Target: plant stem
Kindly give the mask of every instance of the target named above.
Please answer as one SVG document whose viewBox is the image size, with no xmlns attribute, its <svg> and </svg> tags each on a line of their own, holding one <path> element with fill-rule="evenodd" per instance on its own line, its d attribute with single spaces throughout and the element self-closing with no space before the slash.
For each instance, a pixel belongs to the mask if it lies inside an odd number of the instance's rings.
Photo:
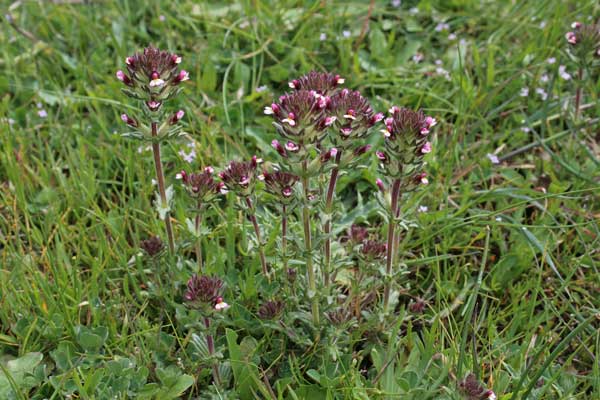
<svg viewBox="0 0 600 400">
<path fill-rule="evenodd" d="M 282 232 L 282 253 L 283 265 L 284 273 L 288 274 L 287 273 L 288 268 L 287 247 L 287 208 L 285 204 L 282 204 L 282 224 L 281 228 Z"/>
<path fill-rule="evenodd" d="M 249 210 L 249 217 L 253 225 L 256 236 L 258 243 L 258 248 L 262 269 L 263 275 L 269 279 L 268 270 L 267 264 L 265 256 L 262 242 L 261 238 L 260 229 L 256 219 L 254 207 L 252 201 L 249 196 L 244 199 Z"/>
<path fill-rule="evenodd" d="M 212 335 L 210 332 L 210 320 L 207 316 L 204 319 L 205 326 L 207 330 L 207 335 L 206 337 L 208 350 L 210 356 L 213 356 L 215 351 L 214 346 L 214 340 Z M 211 361 L 213 373 L 213 378 L 216 384 L 219 385 L 221 384 L 220 376 L 217 364 L 213 360 Z"/>
<path fill-rule="evenodd" d="M 160 198 L 163 206 L 168 207 L 166 193 L 164 176 L 162 166 L 160 147 L 160 143 L 157 141 L 153 141 L 152 146 L 153 153 L 158 186 Z M 171 254 L 175 254 L 175 246 L 172 226 L 169 212 L 167 212 L 164 219 L 167 233 L 169 247 Z M 157 122 L 152 122 L 151 126 L 152 136 L 154 138 L 158 137 L 157 126 Z"/>
<path fill-rule="evenodd" d="M 203 269 L 203 262 L 201 238 L 200 234 L 201 220 L 201 216 L 200 211 L 201 207 L 201 203 L 202 202 L 198 201 L 198 210 L 195 219 L 195 230 L 197 235 L 196 242 L 196 254 L 198 265 L 198 272 L 201 273 Z"/>
<path fill-rule="evenodd" d="M 582 91 L 583 69 L 581 65 L 578 70 L 578 80 L 575 101 L 575 118 L 578 118 L 580 110 L 580 106 Z"/>
<path fill-rule="evenodd" d="M 302 183 L 304 194 L 303 211 L 302 209 L 303 217 L 303 224 L 306 252 L 306 262 L 309 287 L 309 298 L 311 298 L 313 323 L 319 326 L 319 311 L 315 275 L 312 256 L 312 245 L 310 221 L 310 213 L 308 204 L 309 192 L 309 181 L 307 175 L 307 161 L 305 160 L 302 165 L 303 170 Z"/>
<path fill-rule="evenodd" d="M 395 220 L 398 208 L 398 201 L 400 186 L 400 179 L 395 179 L 393 183 L 391 194 L 391 208 L 389 216 L 387 244 L 386 261 L 386 282 L 384 292 L 384 305 L 383 303 L 384 313 L 387 313 L 389 304 L 389 300 L 391 289 L 391 276 L 393 263 L 395 252 L 395 245 L 396 243 L 394 238 L 395 232 Z"/>
<path fill-rule="evenodd" d="M 329 284 L 331 264 L 331 241 L 333 197 L 334 197 L 337 180 L 339 172 L 339 163 L 341 159 L 342 150 L 338 150 L 335 160 L 336 166 L 332 169 L 326 197 L 325 212 L 327 216 L 327 220 L 324 226 L 325 242 L 324 248 L 325 256 L 325 262 L 323 268 L 323 275 L 324 287 L 328 288 Z"/>
</svg>

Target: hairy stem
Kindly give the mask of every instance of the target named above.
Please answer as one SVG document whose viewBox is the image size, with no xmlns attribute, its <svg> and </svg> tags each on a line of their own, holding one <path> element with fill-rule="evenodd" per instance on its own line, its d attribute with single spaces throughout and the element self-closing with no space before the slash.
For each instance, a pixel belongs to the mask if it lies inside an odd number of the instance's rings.
<svg viewBox="0 0 600 400">
<path fill-rule="evenodd" d="M 200 233 L 201 221 L 201 215 L 200 211 L 201 207 L 201 203 L 202 202 L 198 201 L 198 210 L 195 219 L 195 230 L 198 237 L 196 239 L 196 254 L 198 265 L 198 272 L 201 273 L 203 269 L 203 265 L 202 246 Z"/>
<path fill-rule="evenodd" d="M 392 281 L 391 283 L 391 275 L 395 252 L 395 246 L 396 242 L 394 237 L 395 235 L 395 220 L 398 208 L 398 200 L 401 180 L 395 179 L 393 183 L 391 194 L 391 209 L 388 226 L 387 242 L 386 263 L 386 282 L 384 292 L 384 302 L 383 307 L 386 314 L 388 310 Z"/>
<path fill-rule="evenodd" d="M 213 356 L 215 351 L 214 344 L 214 340 L 211 332 L 210 331 L 210 320 L 207 316 L 204 319 L 205 326 L 207 330 L 207 335 L 206 337 L 208 350 L 210 356 Z M 211 361 L 212 367 L 213 379 L 216 385 L 221 385 L 220 373 L 219 375 L 218 365 L 213 361 Z"/>
<path fill-rule="evenodd" d="M 284 203 L 282 206 L 282 223 L 281 227 L 282 237 L 282 253 L 283 265 L 284 273 L 287 273 L 288 268 L 287 247 L 287 208 Z"/>
<path fill-rule="evenodd" d="M 261 237 L 260 230 L 255 214 L 254 206 L 250 197 L 246 197 L 245 200 L 247 206 L 249 210 L 249 217 L 253 225 L 256 236 L 258 243 L 258 248 L 262 269 L 263 275 L 269 279 L 267 264 L 266 259 L 264 252 L 263 245 Z"/>
<path fill-rule="evenodd" d="M 581 65 L 578 70 L 578 79 L 576 92 L 575 103 L 575 118 L 578 118 L 580 111 L 580 107 L 582 91 L 583 69 Z"/>
<path fill-rule="evenodd" d="M 303 163 L 303 175 L 301 179 L 304 193 L 304 199 L 302 212 L 303 216 L 303 224 L 306 252 L 306 262 L 309 287 L 309 298 L 311 298 L 313 323 L 318 326 L 319 322 L 319 310 L 315 274 L 313 263 L 312 244 L 310 221 L 310 212 L 308 203 L 309 195 L 309 181 L 307 175 L 307 163 L 306 159 Z"/>
<path fill-rule="evenodd" d="M 156 140 L 152 145 L 156 174 L 158 185 L 159 193 L 163 206 L 168 207 L 164 176 L 162 166 L 160 147 L 160 143 Z M 170 213 L 167 212 L 164 219 L 167 233 L 169 247 L 171 254 L 174 254 L 175 250 L 173 231 L 170 218 Z M 155 138 L 158 136 L 157 122 L 152 122 L 151 127 L 152 133 L 152 137 Z"/>
<path fill-rule="evenodd" d="M 324 246 L 325 260 L 323 268 L 323 275 L 324 287 L 328 288 L 330 279 L 331 261 L 331 235 L 332 225 L 333 197 L 334 199 L 336 185 L 339 172 L 339 164 L 341 159 L 342 151 L 338 150 L 335 160 L 336 166 L 332 169 L 326 197 L 325 212 L 327 216 L 327 220 L 324 226 L 325 242 Z"/>
</svg>

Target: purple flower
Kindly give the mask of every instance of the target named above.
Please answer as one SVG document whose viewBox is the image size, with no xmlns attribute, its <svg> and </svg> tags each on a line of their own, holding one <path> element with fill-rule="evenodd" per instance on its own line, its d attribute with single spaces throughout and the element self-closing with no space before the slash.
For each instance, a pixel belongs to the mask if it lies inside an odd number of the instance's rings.
<svg viewBox="0 0 600 400">
<path fill-rule="evenodd" d="M 284 307 L 284 302 L 277 300 L 279 301 L 268 301 L 262 304 L 258 310 L 257 314 L 261 320 L 271 320 L 275 319 L 279 317 L 283 311 Z"/>
<path fill-rule="evenodd" d="M 492 164 L 499 164 L 499 160 L 496 154 L 489 153 L 486 155 L 489 160 L 490 160 Z"/>
<path fill-rule="evenodd" d="M 221 294 L 223 284 L 222 280 L 215 277 L 205 276 L 199 276 L 195 274 L 188 280 L 187 289 L 184 294 L 184 300 L 198 306 L 207 305 L 212 308 L 213 308 L 222 301 Z"/>
<path fill-rule="evenodd" d="M 339 86 L 345 83 L 345 79 L 336 74 L 325 72 L 312 71 L 302 76 L 289 82 L 288 86 L 292 89 L 297 90 L 303 90 L 314 91 L 318 94 L 326 97 L 331 96 L 334 92 L 338 90 Z"/>
<path fill-rule="evenodd" d="M 192 149 L 189 153 L 187 153 L 183 150 L 180 150 L 178 153 L 186 162 L 191 163 L 194 161 L 197 155 L 195 151 L 195 150 Z"/>
<path fill-rule="evenodd" d="M 39 109 L 37 113 L 40 118 L 46 118 L 48 115 L 46 110 L 44 109 Z"/>
<path fill-rule="evenodd" d="M 161 254 L 164 248 L 164 246 L 159 236 L 153 236 L 148 239 L 141 241 L 140 246 L 145 252 L 149 257 L 155 257 Z"/>
<path fill-rule="evenodd" d="M 295 184 L 299 181 L 299 177 L 290 173 L 280 171 L 270 172 L 264 171 L 262 175 L 258 177 L 265 182 L 265 190 L 269 193 L 277 198 L 281 203 L 286 204 L 291 200 L 291 198 Z"/>
<path fill-rule="evenodd" d="M 385 259 L 387 250 L 387 244 L 373 240 L 366 240 L 361 247 L 360 254 L 363 259 L 368 262 L 372 262 Z"/>
<path fill-rule="evenodd" d="M 181 179 L 189 195 L 197 199 L 200 204 L 204 205 L 214 200 L 219 194 L 223 194 L 223 190 L 224 184 L 215 180 L 213 175 L 214 171 L 213 167 L 207 166 L 199 173 L 193 173 L 189 174 L 182 170 L 178 175 Z"/>
<path fill-rule="evenodd" d="M 228 190 L 232 190 L 242 196 L 248 196 L 253 192 L 258 164 L 262 161 L 255 156 L 253 156 L 251 160 L 246 162 L 231 161 L 225 169 L 219 173 L 219 175 Z"/>
<path fill-rule="evenodd" d="M 121 120 L 131 127 L 136 127 L 138 126 L 138 122 L 136 120 L 124 113 L 124 114 L 121 115 Z"/>
</svg>

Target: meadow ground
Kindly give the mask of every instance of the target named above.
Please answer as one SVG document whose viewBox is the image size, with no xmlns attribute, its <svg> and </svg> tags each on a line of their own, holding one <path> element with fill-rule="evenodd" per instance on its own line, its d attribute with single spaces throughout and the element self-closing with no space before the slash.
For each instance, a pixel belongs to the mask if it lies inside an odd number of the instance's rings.
<svg viewBox="0 0 600 400">
<path fill-rule="evenodd" d="M 236 2 L 162 1 L 20 1 L 2 5 L 0 60 L 0 399 L 252 398 L 322 399 L 433 399 L 492 398 L 484 389 L 493 390 L 498 399 L 596 399 L 600 397 L 600 127 L 600 70 L 596 59 L 578 80 L 578 64 L 569 54 L 565 35 L 575 20 L 590 24 L 600 18 L 600 5 L 595 1 L 536 0 L 532 1 L 424 0 L 382 1 L 244 1 Z M 140 241 L 157 234 L 164 238 L 164 225 L 154 210 L 153 159 L 145 144 L 118 135 L 128 130 L 119 117 L 137 105 L 123 95 L 114 71 L 124 68 L 125 57 L 150 44 L 179 53 L 191 79 L 171 105 L 186 110 L 182 128 L 187 134 L 163 146 L 166 180 L 172 184 L 178 171 L 212 165 L 219 170 L 228 160 L 257 154 L 273 160 L 275 131 L 262 109 L 288 89 L 287 81 L 313 69 L 339 73 L 351 89 L 358 89 L 382 112 L 395 105 L 421 109 L 437 118 L 432 152 L 426 156 L 429 185 L 406 197 L 401 209 L 411 218 L 402 240 L 394 319 L 380 322 L 367 311 L 350 326 L 311 326 L 309 300 L 263 283 L 251 229 L 231 193 L 205 215 L 210 230 L 202 241 L 208 272 L 224 278 L 224 297 L 231 307 L 219 316 L 215 354 L 208 354 L 199 318 L 182 300 L 185 283 L 194 268 L 193 238 L 186 225 L 190 204 L 176 200 L 172 216 L 180 251 L 178 260 L 167 257 L 153 263 L 140 256 Z M 366 196 L 376 191 L 377 161 L 371 157 L 367 168 L 348 171 L 338 181 L 337 232 L 341 235 L 354 220 L 375 225 L 381 220 L 375 200 Z M 260 209 L 269 264 L 277 265 L 277 224 L 268 210 Z M 264 300 L 286 296 L 285 324 L 259 319 L 259 306 Z M 292 259 L 301 287 L 304 283 L 303 261 Z M 574 113 L 576 88 L 582 87 L 581 114 Z M 212 385 L 211 364 L 221 371 L 221 383 Z M 378 132 L 368 139 L 374 148 L 384 141 Z M 175 199 L 185 199 L 184 191 L 177 189 Z"/>
</svg>

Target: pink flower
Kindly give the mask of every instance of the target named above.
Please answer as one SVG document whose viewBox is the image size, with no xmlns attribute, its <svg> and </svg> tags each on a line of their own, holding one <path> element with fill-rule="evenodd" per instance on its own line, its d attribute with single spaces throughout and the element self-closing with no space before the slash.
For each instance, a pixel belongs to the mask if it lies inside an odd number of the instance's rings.
<svg viewBox="0 0 600 400">
<path fill-rule="evenodd" d="M 132 85 L 132 80 L 121 70 L 120 70 L 116 72 L 116 76 L 118 80 L 124 83 L 125 85 L 130 86 Z"/>
<path fill-rule="evenodd" d="M 385 187 L 382 180 L 378 178 L 376 180 L 376 184 L 380 191 L 384 193 L 385 191 Z"/>
<path fill-rule="evenodd" d="M 288 141 L 285 146 L 286 149 L 291 152 L 295 152 L 299 151 L 299 146 L 293 142 L 289 141 Z"/>
<path fill-rule="evenodd" d="M 121 120 L 131 127 L 137 127 L 138 125 L 137 121 L 132 118 L 126 114 L 125 113 L 121 115 Z"/>
<path fill-rule="evenodd" d="M 174 78 L 173 83 L 176 84 L 189 80 L 189 74 L 187 71 L 183 70 L 181 70 L 178 75 Z"/>
<path fill-rule="evenodd" d="M 281 156 L 286 157 L 287 155 L 286 151 L 283 146 L 282 146 L 278 140 L 273 140 L 271 143 L 272 146 Z"/>
<path fill-rule="evenodd" d="M 568 42 L 569 43 L 574 45 L 577 44 L 577 38 L 575 33 L 573 32 L 567 32 L 565 36 Z"/>
<path fill-rule="evenodd" d="M 432 146 L 430 142 L 426 142 L 421 149 L 421 153 L 426 154 L 430 153 L 432 150 Z"/>
</svg>

